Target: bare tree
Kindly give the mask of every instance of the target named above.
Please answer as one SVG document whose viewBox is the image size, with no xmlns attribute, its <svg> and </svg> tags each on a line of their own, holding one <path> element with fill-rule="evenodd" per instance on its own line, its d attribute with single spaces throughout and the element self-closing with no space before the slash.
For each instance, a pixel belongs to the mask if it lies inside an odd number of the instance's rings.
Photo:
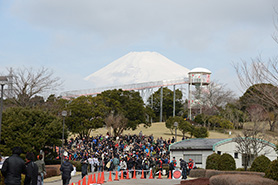
<svg viewBox="0 0 278 185">
<path fill-rule="evenodd" d="M 264 63 L 260 57 L 257 58 L 252 60 L 251 64 L 249 65 L 244 60 L 242 63 L 235 66 L 236 72 L 242 87 L 245 89 L 247 89 L 252 86 L 254 87 L 254 93 L 253 91 L 254 98 L 256 98 L 272 106 L 278 106 L 278 92 L 277 88 L 278 84 L 278 62 L 277 58 L 267 61 L 269 62 Z M 270 86 L 260 86 L 256 84 L 271 84 L 273 88 L 270 88 Z"/>
<path fill-rule="evenodd" d="M 114 136 L 119 136 L 123 132 L 127 125 L 128 121 L 127 117 L 126 119 L 122 114 L 115 115 L 111 113 L 108 117 L 105 118 L 105 122 L 107 127 L 113 129 L 113 132 Z"/>
<path fill-rule="evenodd" d="M 207 123 L 208 120 L 211 115 L 214 115 L 219 113 L 220 109 L 224 108 L 225 105 L 230 102 L 234 100 L 234 93 L 230 90 L 226 88 L 226 85 L 215 82 L 211 82 L 207 87 L 208 88 L 197 88 L 193 95 L 197 99 L 198 99 L 200 104 L 194 108 L 198 108 L 199 105 L 201 110 L 202 115 L 202 119 L 203 123 Z M 207 124 L 208 128 L 210 127 L 210 123 Z"/>
<path fill-rule="evenodd" d="M 250 96 L 252 96 L 253 100 L 260 101 L 260 104 L 266 105 L 272 109 L 269 113 L 269 119 L 270 130 L 273 131 L 278 118 L 278 59 L 278 55 L 268 59 L 268 61 L 263 61 L 259 55 L 259 57 L 251 59 L 251 64 L 249 64 L 245 61 L 234 65 L 238 77 L 240 82 L 243 89 L 248 89 L 249 87 L 253 87 L 253 91 L 250 91 Z M 277 9 L 274 9 L 276 13 L 276 19 L 274 19 L 275 33 L 271 36 L 278 45 L 278 13 Z M 257 85 L 259 84 L 266 84 L 264 85 Z"/>
<path fill-rule="evenodd" d="M 13 99 L 17 105 L 24 106 L 29 106 L 30 104 L 30 100 L 36 96 L 41 95 L 46 92 L 50 90 L 54 90 L 59 86 L 61 85 L 60 78 L 58 77 L 54 77 L 54 73 L 48 69 L 43 67 L 37 70 L 35 70 L 32 68 L 27 68 L 23 67 L 25 68 L 9 69 L 10 74 L 12 74 L 13 78 L 13 83 L 12 81 L 13 86 L 11 90 L 13 91 L 14 98 Z"/>
<path fill-rule="evenodd" d="M 268 112 L 268 123 L 270 127 L 270 131 L 274 131 L 275 125 L 277 121 L 278 117 L 278 87 L 277 89 L 278 81 L 278 60 L 271 60 L 267 63 L 263 63 L 258 57 L 257 61 L 253 60 L 250 66 L 245 61 L 240 65 L 236 66 L 236 70 L 241 84 L 244 88 L 248 88 L 252 87 L 252 90 L 248 90 L 249 96 L 249 102 L 245 103 L 251 105 L 257 104 L 264 105 L 264 107 Z"/>
<path fill-rule="evenodd" d="M 266 113 L 266 112 L 262 106 L 253 106 L 248 109 L 248 112 L 252 122 L 254 124 L 250 126 L 243 129 L 241 134 L 238 134 L 236 138 L 234 138 L 234 140 L 237 144 L 237 148 L 236 149 L 238 153 L 242 154 L 243 158 L 244 169 L 247 170 L 247 168 L 259 154 L 260 153 L 264 150 L 264 154 L 266 154 L 270 152 L 265 150 L 265 147 L 269 145 L 270 144 L 264 140 L 269 140 L 269 139 L 265 133 L 264 135 L 264 129 L 265 131 L 264 125 L 260 124 L 261 121 L 265 119 Z"/>
<path fill-rule="evenodd" d="M 226 85 L 215 82 L 211 82 L 207 87 L 208 88 L 200 88 L 195 91 L 194 96 L 197 98 L 195 99 L 199 99 L 204 108 L 203 110 L 211 114 L 215 114 L 214 113 L 219 111 L 220 108 L 222 108 L 228 103 L 234 100 L 234 92 L 226 88 Z"/>
</svg>

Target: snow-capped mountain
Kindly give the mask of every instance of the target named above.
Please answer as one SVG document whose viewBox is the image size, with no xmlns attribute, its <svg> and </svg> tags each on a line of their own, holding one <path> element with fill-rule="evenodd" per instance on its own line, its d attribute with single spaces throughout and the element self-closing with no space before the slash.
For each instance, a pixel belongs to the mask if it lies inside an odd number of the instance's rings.
<svg viewBox="0 0 278 185">
<path fill-rule="evenodd" d="M 86 77 L 85 80 L 92 82 L 96 87 L 112 86 L 117 85 L 122 85 L 138 83 L 157 81 L 178 79 L 188 77 L 188 73 L 190 70 L 172 61 L 160 54 L 156 52 L 150 52 L 131 52 L 120 58 L 114 61 L 108 65 L 92 74 Z"/>
</svg>

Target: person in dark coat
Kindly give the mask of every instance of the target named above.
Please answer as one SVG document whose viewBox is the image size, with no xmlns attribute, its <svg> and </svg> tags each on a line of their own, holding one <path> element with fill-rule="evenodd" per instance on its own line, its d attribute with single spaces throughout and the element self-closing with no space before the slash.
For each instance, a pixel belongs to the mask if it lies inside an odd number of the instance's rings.
<svg viewBox="0 0 278 185">
<path fill-rule="evenodd" d="M 26 168 L 26 173 L 24 181 L 24 185 L 37 185 L 38 173 L 38 168 L 37 164 L 34 163 L 34 154 L 32 153 L 27 153 L 26 156 L 26 164 L 25 162 Z"/>
<path fill-rule="evenodd" d="M 62 173 L 62 177 L 63 185 L 68 185 L 70 181 L 71 177 L 71 172 L 73 171 L 73 167 L 71 163 L 69 161 L 68 157 L 66 157 L 64 162 L 62 164 L 60 168 L 60 170 Z"/>
<path fill-rule="evenodd" d="M 185 160 L 181 159 L 180 160 L 180 167 L 182 171 L 182 179 L 187 179 L 187 164 Z"/>
<path fill-rule="evenodd" d="M 81 170 L 82 178 L 88 174 L 88 161 L 86 156 L 84 156 L 84 157 L 81 161 Z"/>
<path fill-rule="evenodd" d="M 169 164 L 169 169 L 168 176 L 167 176 L 169 179 L 170 172 L 172 177 L 173 173 L 174 168 L 175 170 L 174 166 L 174 162 L 172 160 Z"/>
<path fill-rule="evenodd" d="M 19 157 L 19 156 L 22 152 L 22 149 L 19 147 L 15 147 L 12 149 L 12 153 L 14 154 L 4 161 L 1 171 L 3 175 L 5 178 L 4 183 L 7 185 L 21 185 L 21 174 L 26 174 L 26 168 L 24 160 Z"/>
</svg>

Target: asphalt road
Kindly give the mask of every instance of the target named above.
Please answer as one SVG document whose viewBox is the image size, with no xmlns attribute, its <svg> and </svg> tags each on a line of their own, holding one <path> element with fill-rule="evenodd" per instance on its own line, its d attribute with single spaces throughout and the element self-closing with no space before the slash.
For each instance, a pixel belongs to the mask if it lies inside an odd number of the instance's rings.
<svg viewBox="0 0 278 185">
<path fill-rule="evenodd" d="M 105 180 L 104 184 L 107 185 L 150 185 L 174 185 L 180 184 L 180 181 L 182 180 L 169 179 L 165 176 L 162 176 L 162 179 L 149 179 L 149 177 L 148 177 L 145 179 L 141 179 L 141 175 L 137 175 L 135 180 L 130 176 L 130 179 L 124 179 L 117 181 L 115 181 L 115 175 L 112 174 L 112 181 L 110 182 L 108 182 L 109 178 L 109 174 L 108 172 L 104 172 L 104 176 Z M 58 177 L 53 177 L 49 179 L 45 179 L 44 185 L 62 185 L 61 176 L 56 176 Z M 73 183 L 74 183 L 77 185 L 79 180 L 81 180 L 82 183 L 82 179 L 81 174 L 77 174 L 71 178 L 70 184 Z M 98 176 L 98 175 L 96 172 L 96 181 Z M 88 179 L 88 175 L 87 178 L 86 183 L 87 185 Z M 93 173 L 89 173 L 89 175 L 91 174 Z"/>
</svg>

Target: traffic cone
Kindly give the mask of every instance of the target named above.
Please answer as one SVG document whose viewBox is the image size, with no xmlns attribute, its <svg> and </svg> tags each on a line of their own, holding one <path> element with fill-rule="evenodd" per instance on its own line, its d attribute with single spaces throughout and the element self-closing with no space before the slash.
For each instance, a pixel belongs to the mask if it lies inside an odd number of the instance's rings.
<svg viewBox="0 0 278 185">
<path fill-rule="evenodd" d="M 94 174 L 94 177 L 92 183 L 93 184 L 97 183 L 96 182 L 96 174 Z"/>
<path fill-rule="evenodd" d="M 71 183 L 71 185 L 74 185 L 74 183 Z"/>
<path fill-rule="evenodd" d="M 162 179 L 161 174 L 161 170 L 159 171 L 159 175 L 158 179 Z"/>
<path fill-rule="evenodd" d="M 133 174 L 133 178 L 131 179 L 136 179 L 136 170 L 134 168 Z"/>
<path fill-rule="evenodd" d="M 112 182 L 112 175 L 110 170 L 108 182 Z"/>
<path fill-rule="evenodd" d="M 123 170 L 121 170 L 121 175 L 120 180 L 123 180 L 124 179 L 123 174 Z"/>
<path fill-rule="evenodd" d="M 118 171 L 116 171 L 116 173 L 114 181 L 119 181 L 118 176 Z"/>
<path fill-rule="evenodd" d="M 78 183 L 78 185 L 81 185 L 81 180 L 79 180 Z"/>
<path fill-rule="evenodd" d="M 84 176 L 82 180 L 82 185 L 86 185 L 86 176 Z"/>
<path fill-rule="evenodd" d="M 168 179 L 172 179 L 171 169 L 170 171 L 169 169 L 169 175 Z"/>
<path fill-rule="evenodd" d="M 129 175 L 129 171 L 127 169 L 127 172 L 126 179 L 130 179 Z"/>
<path fill-rule="evenodd" d="M 101 181 L 100 173 L 98 173 L 97 184 L 102 184 Z"/>
<path fill-rule="evenodd" d="M 87 185 L 93 184 L 92 183 L 92 174 L 88 176 L 88 180 Z"/>
<path fill-rule="evenodd" d="M 102 171 L 101 176 L 101 183 L 102 185 L 105 181 L 104 175 L 104 171 Z"/>
<path fill-rule="evenodd" d="M 149 179 L 153 179 L 152 169 L 151 168 L 150 173 Z"/>
<path fill-rule="evenodd" d="M 144 174 L 144 170 L 142 170 L 142 172 L 141 179 L 145 179 Z"/>
</svg>

